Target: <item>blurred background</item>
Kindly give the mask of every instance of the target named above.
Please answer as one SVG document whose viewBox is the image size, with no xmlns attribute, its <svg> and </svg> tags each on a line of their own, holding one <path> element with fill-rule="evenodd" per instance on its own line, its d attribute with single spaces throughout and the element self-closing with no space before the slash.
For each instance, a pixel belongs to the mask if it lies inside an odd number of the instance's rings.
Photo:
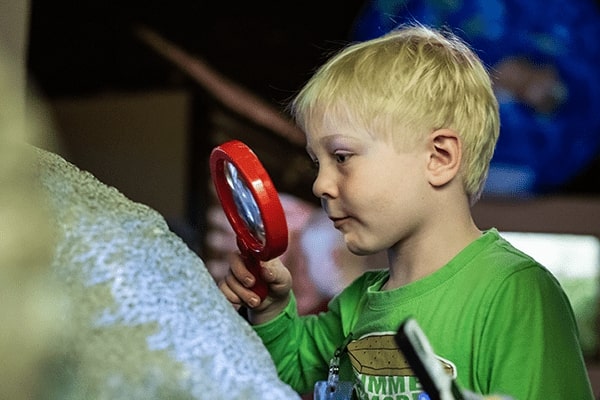
<svg viewBox="0 0 600 400">
<path fill-rule="evenodd" d="M 491 68 L 516 71 L 522 88 L 531 71 L 501 62 L 503 58 L 529 57 L 537 67 L 549 66 L 555 75 L 552 88 L 558 99 L 536 114 L 517 93 L 503 110 L 503 130 L 486 197 L 533 198 L 541 195 L 592 196 L 600 194 L 600 123 L 596 105 L 600 100 L 600 82 L 596 72 L 600 59 L 598 46 L 589 43 L 590 26 L 600 26 L 596 0 L 581 1 L 566 8 L 559 2 L 546 4 L 544 12 L 524 13 L 514 1 L 495 2 L 478 10 L 478 2 L 446 2 L 340 0 L 324 2 L 313 0 L 298 3 L 229 1 L 215 2 L 185 0 L 161 1 L 46 2 L 31 0 L 27 48 L 28 81 L 49 103 L 60 135 L 58 151 L 71 161 L 124 192 L 128 197 L 156 208 L 202 252 L 209 189 L 206 158 L 212 147 L 230 138 L 244 139 L 258 154 L 280 190 L 317 205 L 310 190 L 312 175 L 300 136 L 286 135 L 282 127 L 252 118 L 267 109 L 286 121 L 283 107 L 328 55 L 351 41 L 376 36 L 410 19 L 429 24 L 450 26 L 471 41 Z M 181 60 L 173 60 L 158 43 L 162 39 L 220 76 L 197 77 Z M 244 109 L 221 96 L 215 82 L 235 87 L 229 91 L 235 99 L 237 88 L 251 94 Z M 490 49 L 500 39 L 513 44 L 495 52 Z M 504 94 L 510 91 L 510 82 L 502 85 Z M 501 35 L 510 27 L 514 33 Z"/>
<path fill-rule="evenodd" d="M 221 101 L 209 87 L 210 83 L 199 83 L 179 65 L 172 62 L 141 38 L 136 29 L 145 27 L 193 57 L 199 58 L 224 78 L 259 99 L 276 112 L 281 112 L 284 104 L 307 79 L 328 53 L 347 43 L 349 27 L 361 6 L 360 1 L 300 2 L 291 4 L 274 1 L 256 2 L 210 2 L 202 1 L 146 2 L 136 1 L 70 2 L 61 0 L 51 3 L 33 0 L 31 4 L 30 36 L 28 54 L 28 71 L 37 89 L 50 103 L 61 138 L 61 154 L 82 168 L 89 170 L 106 183 L 116 186 L 131 198 L 156 208 L 175 226 L 201 247 L 208 190 L 207 156 L 213 146 L 235 137 L 246 141 L 258 154 L 280 189 L 312 201 L 310 165 L 302 144 L 293 143 Z"/>
<path fill-rule="evenodd" d="M 46 146 L 126 195 L 159 211 L 178 234 L 205 260 L 216 280 L 223 273 L 222 254 L 236 246 L 212 191 L 207 162 L 212 147 L 231 139 L 240 139 L 254 149 L 282 194 L 294 241 L 288 253 L 299 291 L 307 293 L 303 312 L 313 312 L 364 268 L 383 266 L 378 259 L 356 258 L 344 251 L 331 227 L 323 227 L 317 200 L 311 193 L 313 173 L 299 132 L 290 123 L 283 108 L 326 57 L 349 42 L 381 35 L 397 24 L 412 20 L 451 28 L 470 42 L 492 71 L 501 103 L 503 130 L 487 188 L 473 212 L 480 228 L 498 227 L 538 258 L 556 250 L 547 261 L 569 288 L 585 333 L 586 356 L 597 359 L 597 280 L 600 269 L 600 93 L 600 48 L 591 38 L 600 37 L 600 4 L 595 0 L 564 2 L 474 1 L 470 2 L 345 0 L 289 2 L 273 1 L 101 1 L 31 1 L 3 7 L 5 37 L 20 37 L 26 85 L 46 102 L 58 137 Z M 343 274 L 336 268 L 345 265 Z"/>
</svg>

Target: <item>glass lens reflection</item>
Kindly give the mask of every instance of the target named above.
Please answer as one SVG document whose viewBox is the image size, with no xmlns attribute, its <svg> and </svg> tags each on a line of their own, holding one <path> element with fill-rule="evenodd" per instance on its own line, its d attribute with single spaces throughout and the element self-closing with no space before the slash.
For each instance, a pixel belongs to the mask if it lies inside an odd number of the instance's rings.
<svg viewBox="0 0 600 400">
<path fill-rule="evenodd" d="M 225 173 L 226 179 L 231 190 L 232 194 L 238 213 L 242 218 L 254 238 L 258 240 L 261 244 L 265 245 L 265 231 L 259 208 L 251 192 L 244 181 L 239 177 L 237 168 L 232 163 L 225 161 Z"/>
</svg>

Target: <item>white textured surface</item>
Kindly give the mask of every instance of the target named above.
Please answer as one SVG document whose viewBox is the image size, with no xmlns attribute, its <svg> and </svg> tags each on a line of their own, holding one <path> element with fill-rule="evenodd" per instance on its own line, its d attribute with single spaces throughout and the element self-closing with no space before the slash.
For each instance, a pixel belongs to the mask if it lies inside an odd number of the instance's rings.
<svg viewBox="0 0 600 400">
<path fill-rule="evenodd" d="M 57 155 L 39 150 L 38 154 L 42 184 L 49 194 L 51 206 L 60 235 L 52 265 L 53 271 L 65 285 L 64 290 L 71 302 L 71 309 L 65 316 L 65 328 L 72 332 L 73 381 L 68 389 L 70 398 L 119 399 L 295 399 L 300 397 L 279 380 L 270 356 L 255 333 L 239 316 L 221 294 L 201 260 L 174 234 L 170 232 L 162 216 L 146 206 L 130 201 L 115 189 L 102 184 L 90 174 L 80 170 Z"/>
</svg>

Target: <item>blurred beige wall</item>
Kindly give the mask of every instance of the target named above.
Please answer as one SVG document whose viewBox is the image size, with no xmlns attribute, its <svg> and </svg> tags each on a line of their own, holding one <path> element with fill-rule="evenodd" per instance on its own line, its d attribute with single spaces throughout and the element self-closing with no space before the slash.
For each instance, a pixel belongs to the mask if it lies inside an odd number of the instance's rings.
<svg viewBox="0 0 600 400">
<path fill-rule="evenodd" d="M 14 99 L 22 113 L 24 111 L 25 93 L 27 79 L 26 72 L 26 65 L 29 34 L 29 26 L 30 4 L 29 0 L 6 0 L 0 2 L 0 47 L 14 63 L 14 84 L 17 88 L 17 92 L 22 94 L 22 98 Z"/>
<path fill-rule="evenodd" d="M 48 103 L 62 148 L 56 152 L 80 168 L 89 172 L 105 184 L 115 187 L 131 200 L 150 206 L 169 220 L 179 220 L 185 217 L 187 201 L 188 177 L 188 138 L 191 101 L 190 94 L 182 90 L 151 90 L 140 92 L 107 92 L 91 96 L 52 99 Z"/>
</svg>

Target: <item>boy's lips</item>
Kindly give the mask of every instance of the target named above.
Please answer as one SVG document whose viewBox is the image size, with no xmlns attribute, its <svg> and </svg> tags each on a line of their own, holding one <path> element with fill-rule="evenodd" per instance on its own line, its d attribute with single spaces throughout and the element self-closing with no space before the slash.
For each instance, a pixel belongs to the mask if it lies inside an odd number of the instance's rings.
<svg viewBox="0 0 600 400">
<path fill-rule="evenodd" d="M 338 229 L 349 217 L 345 216 L 347 217 L 330 217 L 328 218 L 332 221 L 335 228 Z"/>
</svg>

